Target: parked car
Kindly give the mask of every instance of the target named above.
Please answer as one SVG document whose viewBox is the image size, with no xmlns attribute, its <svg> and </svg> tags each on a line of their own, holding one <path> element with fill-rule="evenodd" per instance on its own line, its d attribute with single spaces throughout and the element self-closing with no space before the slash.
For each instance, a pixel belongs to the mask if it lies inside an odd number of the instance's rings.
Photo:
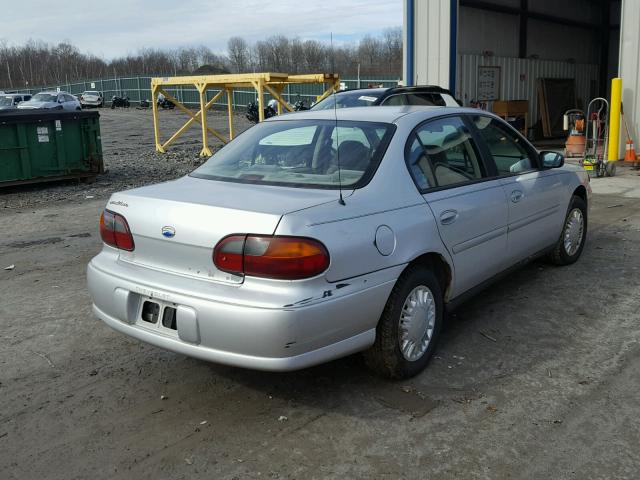
<svg viewBox="0 0 640 480">
<path fill-rule="evenodd" d="M 81 105 L 77 98 L 67 92 L 45 91 L 34 95 L 29 101 L 22 102 L 18 105 L 18 109 L 53 109 L 73 111 L 81 110 Z"/>
<path fill-rule="evenodd" d="M 102 92 L 91 90 L 89 91 L 85 91 L 80 95 L 79 100 L 82 108 L 95 107 L 104 107 L 104 100 Z"/>
<path fill-rule="evenodd" d="M 16 93 L 14 94 L 0 94 L 0 111 L 7 111 L 16 110 L 18 105 L 19 104 L 24 101 L 27 101 L 31 99 L 31 94 L 22 94 Z"/>
<path fill-rule="evenodd" d="M 337 108 L 371 106 L 398 106 L 402 105 L 431 106 L 460 106 L 449 90 L 436 86 L 413 86 L 411 87 L 372 88 L 345 90 L 341 91 L 324 99 L 311 107 L 312 110 L 333 109 L 335 103 Z"/>
<path fill-rule="evenodd" d="M 405 378 L 422 371 L 433 353 L 446 312 L 501 275 L 542 254 L 561 266 L 573 263 L 580 257 L 586 238 L 590 186 L 587 174 L 555 152 L 538 152 L 523 136 L 495 115 L 475 109 L 390 107 L 308 111 L 270 118 L 241 134 L 188 176 L 181 179 L 112 194 L 99 222 L 104 248 L 88 265 L 87 277 L 95 314 L 115 330 L 162 348 L 209 361 L 250 368 L 281 371 L 299 369 L 361 351 L 375 370 L 391 378 Z"/>
</svg>

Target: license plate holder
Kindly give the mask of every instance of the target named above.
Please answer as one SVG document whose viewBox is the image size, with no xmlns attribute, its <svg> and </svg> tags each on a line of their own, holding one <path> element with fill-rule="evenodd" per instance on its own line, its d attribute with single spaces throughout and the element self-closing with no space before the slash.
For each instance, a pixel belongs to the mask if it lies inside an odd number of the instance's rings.
<svg viewBox="0 0 640 480">
<path fill-rule="evenodd" d="M 159 330 L 168 333 L 177 335 L 177 304 L 160 300 L 152 297 L 142 297 L 141 300 L 136 322 L 140 326 L 148 329 Z"/>
</svg>

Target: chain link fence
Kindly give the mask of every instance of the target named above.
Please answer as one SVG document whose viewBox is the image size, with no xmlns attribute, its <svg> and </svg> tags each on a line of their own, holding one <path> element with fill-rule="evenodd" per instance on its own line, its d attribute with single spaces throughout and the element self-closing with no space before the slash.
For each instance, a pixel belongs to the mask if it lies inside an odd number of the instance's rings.
<svg viewBox="0 0 640 480">
<path fill-rule="evenodd" d="M 117 77 L 105 79 L 90 80 L 36 88 L 14 89 L 5 90 L 9 93 L 29 93 L 33 94 L 43 91 L 60 90 L 76 95 L 88 90 L 96 90 L 102 92 L 105 100 L 105 105 L 109 105 L 112 97 L 116 95 L 127 95 L 134 106 L 142 100 L 151 100 L 151 76 L 139 76 L 137 77 Z M 283 96 L 288 103 L 292 104 L 299 100 L 304 101 L 308 107 L 315 101 L 316 97 L 324 92 L 324 86 L 320 84 L 291 84 L 284 89 Z M 398 85 L 399 79 L 394 77 L 378 77 L 374 78 L 346 79 L 340 80 L 349 89 L 361 87 L 376 86 L 390 87 Z M 199 95 L 195 87 L 184 87 L 167 87 L 165 90 L 185 105 L 199 106 Z M 244 108 L 248 103 L 256 100 L 256 94 L 255 90 L 239 89 L 233 91 L 233 106 Z M 214 105 L 226 108 L 227 102 L 225 94 Z M 207 90 L 207 100 L 212 98 L 220 91 L 215 89 Z M 265 92 L 265 101 L 270 101 L 270 95 Z"/>
</svg>

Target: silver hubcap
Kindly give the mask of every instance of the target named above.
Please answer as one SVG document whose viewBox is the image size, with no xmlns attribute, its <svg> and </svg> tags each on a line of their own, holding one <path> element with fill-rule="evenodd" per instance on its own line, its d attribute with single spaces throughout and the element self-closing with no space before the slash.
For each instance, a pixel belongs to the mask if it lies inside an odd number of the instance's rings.
<svg viewBox="0 0 640 480">
<path fill-rule="evenodd" d="M 413 289 L 404 302 L 400 316 L 399 327 L 399 347 L 405 359 L 409 361 L 415 361 L 422 357 L 426 351 L 433 335 L 436 317 L 436 304 L 431 290 L 427 287 L 422 285 Z"/>
<path fill-rule="evenodd" d="M 575 207 L 569 214 L 565 225 L 563 242 L 564 240 L 564 246 L 566 253 L 570 256 L 574 255 L 578 250 L 581 244 L 583 235 L 584 225 L 584 218 L 581 210 Z"/>
</svg>

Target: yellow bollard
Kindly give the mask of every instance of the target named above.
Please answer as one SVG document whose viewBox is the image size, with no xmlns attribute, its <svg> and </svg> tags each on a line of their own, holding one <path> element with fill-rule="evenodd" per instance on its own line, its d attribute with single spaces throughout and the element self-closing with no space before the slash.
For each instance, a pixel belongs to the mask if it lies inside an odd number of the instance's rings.
<svg viewBox="0 0 640 480">
<path fill-rule="evenodd" d="M 618 161 L 620 158 L 620 129 L 622 82 L 622 78 L 613 78 L 611 86 L 611 99 L 609 117 L 608 159 L 608 161 Z"/>
</svg>

